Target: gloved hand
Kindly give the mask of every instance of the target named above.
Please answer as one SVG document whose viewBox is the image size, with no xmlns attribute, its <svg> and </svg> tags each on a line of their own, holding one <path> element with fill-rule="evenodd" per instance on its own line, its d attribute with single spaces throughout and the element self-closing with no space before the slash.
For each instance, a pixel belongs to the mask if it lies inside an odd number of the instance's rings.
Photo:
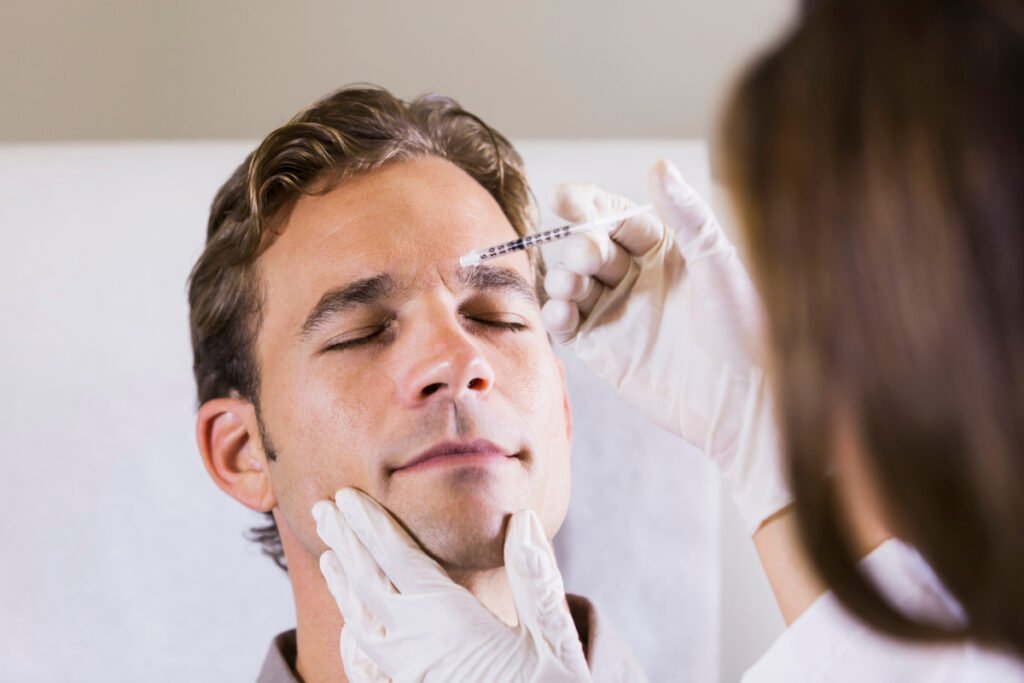
<svg viewBox="0 0 1024 683">
<path fill-rule="evenodd" d="M 321 570 L 345 620 L 340 643 L 346 674 L 352 683 L 422 681 L 511 683 L 516 682 L 589 683 L 591 679 L 579 637 L 565 601 L 564 588 L 552 549 L 535 514 L 528 509 L 515 513 L 509 521 L 504 548 L 505 565 L 519 619 L 519 626 L 509 627 L 489 611 L 470 592 L 451 581 L 445 571 L 433 561 L 379 504 L 354 489 L 341 489 L 334 502 L 318 501 L 312 509 L 319 535 L 330 548 L 320 558 Z"/>
<path fill-rule="evenodd" d="M 570 347 L 594 372 L 612 384 L 629 403 L 662 426 L 702 449 L 715 461 L 728 481 L 748 531 L 752 533 L 770 516 L 792 502 L 779 465 L 779 441 L 765 375 L 754 359 L 760 354 L 760 302 L 747 273 L 712 212 L 670 162 L 661 161 L 651 171 L 652 194 L 661 220 L 646 214 L 623 221 L 608 232 L 579 233 L 565 242 L 563 263 L 551 269 L 544 283 L 550 298 L 541 311 L 546 328 L 555 340 Z M 562 185 L 555 193 L 555 211 L 563 218 L 578 222 L 629 209 L 634 203 L 590 185 Z"/>
</svg>

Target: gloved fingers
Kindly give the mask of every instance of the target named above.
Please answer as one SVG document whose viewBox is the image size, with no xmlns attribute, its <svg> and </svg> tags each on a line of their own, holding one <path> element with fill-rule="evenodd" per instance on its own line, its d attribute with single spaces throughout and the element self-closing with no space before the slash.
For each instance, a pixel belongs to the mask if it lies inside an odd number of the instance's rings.
<svg viewBox="0 0 1024 683">
<path fill-rule="evenodd" d="M 545 276 L 544 286 L 549 298 L 578 302 L 587 299 L 595 288 L 596 283 L 594 279 L 571 270 L 560 264 L 550 269 Z"/>
<path fill-rule="evenodd" d="M 599 283 L 595 283 L 595 285 L 586 296 L 577 302 L 577 306 L 581 320 L 588 317 L 596 304 L 598 300 L 607 289 L 607 287 Z"/>
<path fill-rule="evenodd" d="M 397 592 L 373 556 L 356 534 L 336 506 L 326 501 L 317 501 L 312 510 L 317 523 L 317 533 L 333 552 L 326 560 L 321 555 L 321 571 L 328 567 L 336 575 L 343 575 L 347 598 L 346 603 L 339 603 L 339 608 L 344 609 L 346 604 L 350 606 L 353 616 L 360 624 L 360 631 L 373 635 L 383 636 L 383 630 L 390 625 L 390 609 L 387 603 Z"/>
<path fill-rule="evenodd" d="M 688 263 L 712 253 L 731 250 L 732 246 L 717 220 L 711 208 L 683 178 L 680 172 L 669 160 L 659 160 L 652 168 L 649 176 L 652 194 L 659 215 L 665 223 L 675 234 L 680 248 Z"/>
<path fill-rule="evenodd" d="M 563 584 L 551 546 L 535 513 L 527 509 L 514 514 L 508 524 L 504 549 L 505 565 L 521 627 L 526 629 L 538 640 L 545 643 L 572 670 L 578 669 L 580 661 L 585 671 L 586 666 L 578 633 L 567 607 Z"/>
<path fill-rule="evenodd" d="M 549 299 L 543 306 L 541 312 L 542 321 L 546 329 L 555 343 L 564 344 L 572 340 L 576 335 L 580 321 L 580 314 L 577 303 L 571 301 L 556 299 Z"/>
<path fill-rule="evenodd" d="M 352 634 L 353 629 L 346 623 L 341 632 L 340 641 L 340 650 L 344 668 L 349 683 L 390 683 L 391 679 L 359 646 Z"/>
<path fill-rule="evenodd" d="M 464 589 L 451 581 L 447 574 L 435 561 L 425 554 L 422 549 L 384 508 L 372 498 L 352 488 L 338 490 L 335 502 L 351 528 L 375 562 L 399 591 L 404 594 L 414 594 L 428 590 L 435 592 L 449 590 L 462 593 Z"/>
<path fill-rule="evenodd" d="M 555 187 L 552 199 L 552 206 L 556 214 L 575 223 L 592 220 L 604 215 L 621 212 L 635 207 L 635 202 L 593 185 L 583 184 L 563 184 Z M 615 243 L 622 246 L 633 258 L 642 256 L 658 245 L 662 239 L 665 231 L 664 225 L 657 217 L 650 214 L 642 214 L 612 225 L 607 231 Z"/>
<path fill-rule="evenodd" d="M 645 213 L 625 220 L 615 225 L 608 233 L 614 242 L 621 246 L 633 257 L 641 257 L 659 245 L 665 233 L 665 226 L 658 217 L 649 213 Z"/>
<path fill-rule="evenodd" d="M 364 638 L 383 638 L 386 634 L 384 627 L 366 606 L 360 597 L 353 591 L 342 564 L 333 550 L 327 550 L 321 555 L 319 564 L 321 572 L 325 579 L 332 596 L 338 606 L 347 626 L 352 630 L 362 633 Z"/>
<path fill-rule="evenodd" d="M 610 287 L 616 287 L 628 271 L 632 256 L 621 246 L 617 243 L 603 230 L 593 230 L 578 233 L 566 240 L 563 250 L 562 258 L 566 268 L 582 275 L 592 276 L 602 283 Z"/>
<path fill-rule="evenodd" d="M 637 205 L 630 200 L 605 190 L 595 185 L 578 183 L 565 183 L 556 186 L 552 192 L 551 207 L 557 215 L 574 223 L 584 222 L 608 214 L 621 212 L 632 208 Z"/>
<path fill-rule="evenodd" d="M 353 600 L 350 596 L 350 586 L 342 568 L 333 550 L 328 549 L 321 555 L 319 563 L 321 572 L 324 577 L 330 592 L 338 605 L 343 617 L 354 622 L 358 620 L 359 616 L 355 609 Z"/>
<path fill-rule="evenodd" d="M 577 273 L 560 265 L 550 269 L 545 278 L 545 288 L 550 298 L 556 300 L 575 302 L 580 316 L 587 317 L 597 301 L 605 290 L 605 286 L 598 282 L 594 278 Z"/>
</svg>

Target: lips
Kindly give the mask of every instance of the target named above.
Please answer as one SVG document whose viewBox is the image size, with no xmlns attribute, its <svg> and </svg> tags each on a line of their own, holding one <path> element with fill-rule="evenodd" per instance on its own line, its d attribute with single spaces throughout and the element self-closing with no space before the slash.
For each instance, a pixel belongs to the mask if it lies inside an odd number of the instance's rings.
<svg viewBox="0 0 1024 683">
<path fill-rule="evenodd" d="M 445 464 L 469 464 L 473 462 L 485 463 L 490 459 L 497 459 L 515 457 L 515 455 L 485 439 L 475 439 L 468 441 L 446 441 L 437 444 L 417 455 L 398 467 L 392 469 L 392 473 L 424 468 Z"/>
</svg>

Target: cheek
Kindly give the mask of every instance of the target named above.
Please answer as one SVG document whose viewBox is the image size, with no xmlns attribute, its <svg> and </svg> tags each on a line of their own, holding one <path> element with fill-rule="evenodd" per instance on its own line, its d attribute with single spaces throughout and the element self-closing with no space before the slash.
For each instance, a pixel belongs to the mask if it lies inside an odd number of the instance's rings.
<svg viewBox="0 0 1024 683">
<path fill-rule="evenodd" d="M 379 431 L 380 407 L 360 373 L 340 370 L 337 364 L 328 363 L 317 364 L 314 370 L 302 375 L 292 388 L 281 393 L 277 402 L 283 425 L 288 432 L 292 447 L 300 450 L 302 458 L 312 466 L 320 468 L 331 465 L 355 472 L 373 453 L 371 439 Z"/>
<path fill-rule="evenodd" d="M 370 463 L 374 462 L 379 431 L 372 426 L 377 423 L 373 404 L 359 388 L 358 379 L 320 368 L 289 387 L 276 386 L 271 397 L 267 391 L 267 429 L 279 458 L 270 471 L 280 510 L 305 545 L 316 540 L 309 511 L 316 501 L 332 497 L 339 488 L 350 486 L 372 491 L 373 481 Z"/>
<path fill-rule="evenodd" d="M 531 496 L 531 506 L 540 517 L 546 531 L 551 535 L 560 527 L 567 511 L 571 485 L 570 456 L 571 452 L 562 375 L 553 351 L 545 339 L 542 345 L 531 346 L 522 356 L 515 356 L 516 363 L 507 369 L 504 392 L 534 433 L 537 451 L 533 475 L 533 492 Z"/>
<path fill-rule="evenodd" d="M 506 352 L 502 353 L 496 364 L 500 367 L 498 379 L 502 386 L 502 391 L 524 415 L 541 415 L 546 414 L 555 394 L 561 395 L 559 389 L 560 383 L 557 365 L 552 351 L 546 341 L 530 339 L 514 345 Z"/>
</svg>

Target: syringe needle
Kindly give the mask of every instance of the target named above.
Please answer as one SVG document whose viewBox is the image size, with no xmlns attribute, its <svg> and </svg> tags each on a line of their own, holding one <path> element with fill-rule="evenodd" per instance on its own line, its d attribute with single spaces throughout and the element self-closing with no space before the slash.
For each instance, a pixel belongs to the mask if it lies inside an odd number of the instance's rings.
<svg viewBox="0 0 1024 683">
<path fill-rule="evenodd" d="M 652 211 L 654 207 L 648 204 L 624 211 L 597 218 L 583 223 L 566 225 L 539 233 L 527 235 L 505 243 L 492 246 L 485 249 L 471 251 L 459 258 L 460 265 L 464 267 L 479 264 L 484 261 L 563 239 L 578 232 L 595 229 L 622 221 L 635 216 Z"/>
</svg>

